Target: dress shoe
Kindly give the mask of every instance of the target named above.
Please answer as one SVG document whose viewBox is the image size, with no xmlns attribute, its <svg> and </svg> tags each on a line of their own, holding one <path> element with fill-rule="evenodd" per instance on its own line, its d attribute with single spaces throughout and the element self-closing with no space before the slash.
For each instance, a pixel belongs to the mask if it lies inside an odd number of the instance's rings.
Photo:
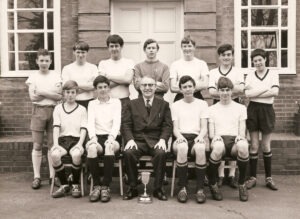
<svg viewBox="0 0 300 219">
<path fill-rule="evenodd" d="M 73 184 L 72 187 L 72 193 L 71 191 L 72 197 L 77 198 L 81 197 L 81 193 L 80 186 L 77 184 Z"/>
<path fill-rule="evenodd" d="M 266 178 L 266 187 L 272 190 L 278 190 L 278 189 L 275 184 L 272 178 L 271 177 L 267 177 L 269 178 Z"/>
<path fill-rule="evenodd" d="M 34 178 L 33 182 L 32 183 L 32 189 L 39 189 L 41 186 L 41 179 L 39 178 Z"/>
<path fill-rule="evenodd" d="M 210 185 L 210 189 L 212 196 L 213 199 L 219 201 L 221 201 L 223 198 L 221 191 L 220 191 L 218 186 L 217 183 L 214 185 Z"/>
<path fill-rule="evenodd" d="M 180 203 L 184 203 L 187 202 L 188 198 L 187 190 L 186 187 L 182 187 L 179 191 L 177 195 L 177 199 Z"/>
<path fill-rule="evenodd" d="M 224 179 L 224 177 L 219 177 L 217 184 L 219 188 L 222 187 Z"/>
<path fill-rule="evenodd" d="M 52 194 L 52 197 L 55 198 L 60 198 L 65 196 L 69 193 L 70 189 L 69 185 L 61 185 L 59 189 Z"/>
<path fill-rule="evenodd" d="M 196 195 L 196 199 L 197 203 L 204 203 L 206 200 L 206 196 L 203 190 L 201 189 L 197 191 Z"/>
<path fill-rule="evenodd" d="M 158 199 L 163 201 L 167 201 L 168 199 L 165 193 L 162 189 L 156 189 L 153 193 L 153 197 L 159 198 Z"/>
<path fill-rule="evenodd" d="M 123 198 L 123 200 L 131 200 L 133 198 L 138 196 L 138 190 L 136 188 L 132 188 L 130 187 L 124 195 Z"/>
<path fill-rule="evenodd" d="M 256 178 L 254 177 L 249 177 L 251 178 L 246 181 L 246 185 L 247 189 L 250 189 L 256 186 Z"/>
</svg>

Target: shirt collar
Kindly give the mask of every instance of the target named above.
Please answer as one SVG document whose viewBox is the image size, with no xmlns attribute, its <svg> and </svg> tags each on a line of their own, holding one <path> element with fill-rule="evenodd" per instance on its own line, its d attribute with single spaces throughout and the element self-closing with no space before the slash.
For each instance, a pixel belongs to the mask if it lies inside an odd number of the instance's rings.
<svg viewBox="0 0 300 219">
<path fill-rule="evenodd" d="M 152 106 L 153 101 L 154 97 L 153 95 L 153 97 L 148 100 L 150 100 L 149 104 Z M 143 97 L 145 105 L 147 105 L 147 99 L 144 97 Z"/>
<path fill-rule="evenodd" d="M 111 96 L 108 101 L 105 102 L 101 101 L 97 98 L 96 99 L 98 104 L 110 104 L 112 101 Z"/>
</svg>

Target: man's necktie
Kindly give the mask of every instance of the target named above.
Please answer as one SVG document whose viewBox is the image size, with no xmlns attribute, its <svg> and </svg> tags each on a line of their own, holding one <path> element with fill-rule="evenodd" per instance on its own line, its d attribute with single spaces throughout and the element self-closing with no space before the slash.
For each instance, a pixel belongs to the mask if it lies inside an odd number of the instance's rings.
<svg viewBox="0 0 300 219">
<path fill-rule="evenodd" d="M 151 109 L 150 101 L 148 98 L 146 101 L 146 107 L 148 114 L 149 115 L 150 115 Z"/>
</svg>

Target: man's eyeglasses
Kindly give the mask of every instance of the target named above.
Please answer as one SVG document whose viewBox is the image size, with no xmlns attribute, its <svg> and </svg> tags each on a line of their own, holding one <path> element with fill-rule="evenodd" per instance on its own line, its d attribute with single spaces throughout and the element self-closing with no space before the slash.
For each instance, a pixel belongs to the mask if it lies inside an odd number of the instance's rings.
<svg viewBox="0 0 300 219">
<path fill-rule="evenodd" d="M 149 86 L 148 87 L 152 88 L 155 84 L 149 83 L 145 83 L 147 84 L 141 84 L 141 86 L 145 87 Z"/>
</svg>

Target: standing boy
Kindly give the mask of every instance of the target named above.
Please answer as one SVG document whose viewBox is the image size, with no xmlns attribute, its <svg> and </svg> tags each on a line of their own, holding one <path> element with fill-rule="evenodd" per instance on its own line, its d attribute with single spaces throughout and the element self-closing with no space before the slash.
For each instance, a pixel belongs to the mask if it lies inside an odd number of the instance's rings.
<svg viewBox="0 0 300 219">
<path fill-rule="evenodd" d="M 193 78 L 189 76 L 182 76 L 179 81 L 179 87 L 184 98 L 174 103 L 171 108 L 173 124 L 173 133 L 176 138 L 176 140 L 173 145 L 174 152 L 177 156 L 177 172 L 179 180 L 178 184 L 180 188 L 177 197 L 178 201 L 183 203 L 187 201 L 188 197 L 186 188 L 188 179 L 187 175 L 188 173 L 188 156 L 192 156 L 195 157 L 196 174 L 196 182 L 197 186 L 196 199 L 197 203 L 204 203 L 206 199 L 204 192 L 204 181 L 206 169 L 206 159 L 205 154 L 206 144 L 204 138 L 207 133 L 207 112 L 208 106 L 205 101 L 194 98 L 195 82 Z"/>
<path fill-rule="evenodd" d="M 110 59 L 100 61 L 98 66 L 99 74 L 104 76 L 109 79 L 110 83 L 110 95 L 112 98 L 116 98 L 120 99 L 122 104 L 122 108 L 130 101 L 129 97 L 130 93 L 129 90 L 129 86 L 132 81 L 133 77 L 133 73 L 134 63 L 132 60 L 122 57 L 122 50 L 124 43 L 123 39 L 118 35 L 111 35 L 107 38 L 106 42 L 110 55 Z"/>
<path fill-rule="evenodd" d="M 146 60 L 134 66 L 134 85 L 136 89 L 139 93 L 139 95 L 141 95 L 140 86 L 140 82 L 142 78 L 146 76 L 152 78 L 156 81 L 156 88 L 155 95 L 160 96 L 158 97 L 163 97 L 165 93 L 169 90 L 169 77 L 170 75 L 168 66 L 157 59 L 157 54 L 159 50 L 159 46 L 156 40 L 152 39 L 149 39 L 145 41 L 143 48 L 146 55 Z"/>
<path fill-rule="evenodd" d="M 210 94 L 213 98 L 216 104 L 219 100 L 219 95 L 217 87 L 217 84 L 220 77 L 225 77 L 229 78 L 232 82 L 234 86 L 232 90 L 232 99 L 238 103 L 239 103 L 239 96 L 243 95 L 244 87 L 244 75 L 241 70 L 233 66 L 233 60 L 234 50 L 231 44 L 223 44 L 218 48 L 218 52 L 220 64 L 219 68 L 212 69 L 209 74 L 209 82 L 208 89 Z M 231 167 L 229 170 L 229 184 L 232 188 L 236 188 L 238 186 L 234 177 L 235 175 L 235 167 Z M 222 161 L 220 165 L 218 173 L 219 173 L 219 177 L 218 186 L 222 186 L 224 178 L 224 169 L 225 161 Z M 236 161 L 228 161 L 231 165 L 236 163 Z"/>
<path fill-rule="evenodd" d="M 33 143 L 32 158 L 34 177 L 32 184 L 32 189 L 38 189 L 41 187 L 40 168 L 42 160 L 42 147 L 44 139 L 44 133 L 45 131 L 47 136 L 48 154 L 48 158 L 50 174 L 50 177 L 53 181 L 54 169 L 52 168 L 52 164 L 49 151 L 53 144 L 53 118 L 52 116 L 54 107 L 61 98 L 61 79 L 58 73 L 49 71 L 49 68 L 52 62 L 51 54 L 48 50 L 44 49 L 40 49 L 37 54 L 36 62 L 39 67 L 39 71 L 31 74 L 25 83 L 29 86 L 29 95 L 31 100 L 33 104 L 31 123 L 30 127 L 32 132 Z"/>
<path fill-rule="evenodd" d="M 183 96 L 178 85 L 180 78 L 185 75 L 189 75 L 195 80 L 196 84 L 195 89 L 194 96 L 199 99 L 203 99 L 201 91 L 207 88 L 208 84 L 208 80 L 209 70 L 206 62 L 195 57 L 195 53 L 196 45 L 195 41 L 188 36 L 182 39 L 181 43 L 181 47 L 183 54 L 183 58 L 180 59 L 172 63 L 170 69 L 170 88 L 171 92 L 176 93 L 174 101 L 176 101 L 183 98 Z"/>
<path fill-rule="evenodd" d="M 72 196 L 76 198 L 81 196 L 79 184 L 80 173 L 81 169 L 81 157 L 84 151 L 84 147 L 83 146 L 86 135 L 87 123 L 87 113 L 85 107 L 84 107 L 75 102 L 78 88 L 78 84 L 74 81 L 69 80 L 63 86 L 63 93 L 65 102 L 60 104 L 55 107 L 53 114 L 53 140 L 54 144 L 51 150 L 51 157 L 53 164 L 53 166 L 59 179 L 60 179 L 61 185 L 59 189 L 52 194 L 52 198 L 59 198 L 65 196 L 70 190 L 66 176 L 64 165 L 61 160 L 62 156 L 69 154 L 72 159 L 72 176 L 73 174 Z"/>
<path fill-rule="evenodd" d="M 94 100 L 94 90 L 93 83 L 94 79 L 98 76 L 98 71 L 96 65 L 87 62 L 87 58 L 89 49 L 89 45 L 85 42 L 80 41 L 76 43 L 73 47 L 73 53 L 76 59 L 73 63 L 65 66 L 62 71 L 62 77 L 63 83 L 69 80 L 73 80 L 77 82 L 78 86 L 78 92 L 76 98 L 76 102 L 82 105 L 87 108 L 89 101 Z"/>
<path fill-rule="evenodd" d="M 237 160 L 237 164 L 240 172 L 238 181 L 239 185 L 239 197 L 241 201 L 248 201 L 248 194 L 245 182 L 245 178 L 246 170 L 249 158 L 248 145 L 247 139 L 245 138 L 246 130 L 246 122 L 247 116 L 246 107 L 232 100 L 232 94 L 233 84 L 229 78 L 221 77 L 218 81 L 217 87 L 220 98 L 219 102 L 209 107 L 208 113 L 209 131 L 209 137 L 211 140 L 211 153 L 209 159 L 208 173 L 210 188 L 213 199 L 220 201 L 223 199 L 222 194 L 217 185 L 216 180 L 217 171 L 221 161 L 222 157 L 226 156 Z"/>
<path fill-rule="evenodd" d="M 115 154 L 119 151 L 121 139 L 118 135 L 121 123 L 121 104 L 120 100 L 109 96 L 110 88 L 110 81 L 104 76 L 100 75 L 94 80 L 93 84 L 97 93 L 97 98 L 89 103 L 88 112 L 88 131 L 90 139 L 86 147 L 87 151 L 87 163 L 94 182 L 94 186 L 89 198 L 91 202 L 95 202 L 101 199 L 101 202 L 108 202 L 110 199 L 110 189 L 109 187 L 112 180 L 112 176 L 114 167 Z M 100 155 L 104 152 L 103 163 L 104 165 L 102 187 L 100 187 L 100 169 L 98 163 L 98 155 Z"/>
<path fill-rule="evenodd" d="M 268 188 L 272 190 L 278 190 L 272 178 L 271 171 L 271 162 L 272 158 L 271 143 L 271 134 L 274 128 L 275 122 L 275 113 L 273 107 L 274 97 L 278 95 L 279 89 L 279 77 L 277 73 L 269 70 L 266 66 L 267 57 L 265 51 L 261 49 L 257 49 L 252 52 L 251 57 L 253 63 L 256 71 L 247 75 L 246 81 L 245 92 L 246 97 L 250 98 L 250 102 L 247 109 L 248 116 L 247 123 L 247 127 L 250 133 L 251 142 L 250 153 L 250 178 L 247 182 L 247 188 L 250 189 L 256 186 L 256 176 L 258 156 L 259 140 L 259 132 L 263 133 L 261 142 L 265 171 L 265 181 Z"/>
</svg>

